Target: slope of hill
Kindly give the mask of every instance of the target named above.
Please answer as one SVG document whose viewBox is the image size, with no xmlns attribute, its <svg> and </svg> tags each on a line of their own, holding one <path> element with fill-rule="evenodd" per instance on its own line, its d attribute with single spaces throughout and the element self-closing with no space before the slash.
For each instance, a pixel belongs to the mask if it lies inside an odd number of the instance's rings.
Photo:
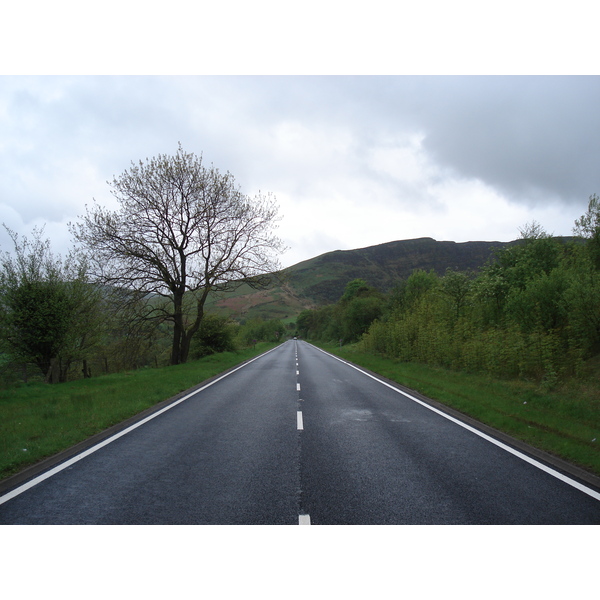
<svg viewBox="0 0 600 600">
<path fill-rule="evenodd" d="M 386 292 L 405 279 L 416 269 L 432 270 L 442 276 L 448 267 L 462 271 L 479 269 L 492 257 L 494 250 L 521 242 L 476 241 L 459 243 L 450 241 L 437 241 L 431 238 L 419 238 L 410 240 L 396 241 L 354 250 L 332 251 L 289 267 L 282 272 L 280 282 L 268 290 L 256 291 L 244 285 L 235 292 L 212 300 L 208 308 L 240 320 L 256 317 L 267 319 L 292 319 L 304 309 L 337 302 L 343 293 L 347 283 L 353 279 L 360 278 L 380 290 Z M 559 238 L 565 241 L 571 238 Z"/>
<path fill-rule="evenodd" d="M 246 284 L 234 292 L 211 298 L 206 309 L 223 314 L 227 314 L 238 320 L 260 317 L 264 319 L 292 319 L 304 309 L 335 302 L 341 297 L 347 282 L 360 277 L 381 291 L 388 291 L 412 273 L 414 269 L 434 270 L 441 275 L 449 267 L 461 270 L 478 269 L 491 257 L 493 249 L 505 246 L 503 242 L 471 242 L 459 243 L 435 240 L 430 237 L 410 240 L 396 241 L 354 250 L 332 251 L 292 266 L 282 271 L 280 280 L 269 290 L 256 291 Z"/>
<path fill-rule="evenodd" d="M 448 267 L 463 271 L 468 269 L 475 270 L 483 266 L 492 255 L 493 249 L 504 247 L 507 243 L 497 242 L 471 242 L 459 243 L 448 241 L 437 241 L 431 238 L 420 238 L 411 240 L 397 241 L 355 250 L 329 252 L 308 261 L 302 262 L 289 268 L 290 282 L 300 295 L 318 304 L 336 302 L 343 293 L 346 283 L 356 278 L 361 278 L 371 285 L 386 292 L 411 274 L 414 269 L 433 270 L 442 275 Z"/>
</svg>

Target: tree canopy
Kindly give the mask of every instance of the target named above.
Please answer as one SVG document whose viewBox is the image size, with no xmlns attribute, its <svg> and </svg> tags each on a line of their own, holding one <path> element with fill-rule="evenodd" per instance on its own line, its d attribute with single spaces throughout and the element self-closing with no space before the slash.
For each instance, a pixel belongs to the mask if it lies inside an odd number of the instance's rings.
<svg viewBox="0 0 600 600">
<path fill-rule="evenodd" d="M 175 156 L 161 155 L 134 165 L 112 181 L 111 190 L 119 205 L 118 210 L 111 210 L 94 204 L 72 229 L 75 239 L 89 251 L 97 281 L 130 292 L 130 298 L 151 297 L 152 301 L 146 302 L 144 318 L 173 323 L 172 364 L 187 362 L 191 338 L 200 326 L 204 315 L 204 305 L 210 292 L 230 290 L 243 283 L 262 285 L 268 281 L 267 276 L 279 269 L 277 254 L 283 250 L 282 241 L 272 233 L 278 219 L 276 201 L 269 195 L 258 194 L 252 198 L 242 193 L 230 173 L 220 173 L 216 168 L 203 166 L 202 157 L 184 152 L 180 144 Z"/>
</svg>

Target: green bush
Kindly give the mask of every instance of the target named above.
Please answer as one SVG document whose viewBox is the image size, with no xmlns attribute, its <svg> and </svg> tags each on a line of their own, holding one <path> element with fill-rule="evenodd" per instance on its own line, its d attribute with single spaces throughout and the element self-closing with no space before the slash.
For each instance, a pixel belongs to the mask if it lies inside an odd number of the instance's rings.
<svg viewBox="0 0 600 600">
<path fill-rule="evenodd" d="M 234 334 L 235 336 L 235 325 L 231 323 L 227 317 L 220 317 L 216 315 L 209 314 L 205 315 L 198 330 L 194 335 L 190 347 L 190 355 L 192 359 L 198 359 L 215 353 L 235 351 Z"/>
</svg>

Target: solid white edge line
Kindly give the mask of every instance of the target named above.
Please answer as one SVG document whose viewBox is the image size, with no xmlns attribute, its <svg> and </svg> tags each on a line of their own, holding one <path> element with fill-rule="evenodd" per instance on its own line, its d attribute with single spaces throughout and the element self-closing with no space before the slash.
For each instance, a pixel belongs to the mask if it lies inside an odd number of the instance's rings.
<svg viewBox="0 0 600 600">
<path fill-rule="evenodd" d="M 160 415 L 221 380 L 259 359 L 278 348 L 277 346 L 271 349 L 224 374 L 208 383 L 200 388 L 194 391 L 134 424 L 66 461 L 20 486 L 0 497 L 0 505 L 15 497 L 72 465 L 121 437 Z"/>
<path fill-rule="evenodd" d="M 297 429 L 299 430 L 303 430 L 303 416 L 301 411 L 297 411 Z"/>
<path fill-rule="evenodd" d="M 311 344 L 314 348 L 356 370 L 400 394 L 434 412 L 455 423 L 508 452 L 575 488 L 600 501 L 600 493 L 599 493 L 526 455 L 515 449 L 457 419 L 418 399 L 411 395 L 376 377 L 356 366 Z"/>
<path fill-rule="evenodd" d="M 306 514 L 300 514 L 299 517 L 299 525 L 311 525 L 310 515 Z"/>
</svg>

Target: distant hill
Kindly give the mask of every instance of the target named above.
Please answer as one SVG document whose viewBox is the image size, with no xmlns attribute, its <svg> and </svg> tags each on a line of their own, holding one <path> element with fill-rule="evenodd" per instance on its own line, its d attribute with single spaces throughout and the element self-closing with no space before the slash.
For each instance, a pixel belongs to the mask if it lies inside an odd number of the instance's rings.
<svg viewBox="0 0 600 600">
<path fill-rule="evenodd" d="M 442 276 L 448 267 L 462 271 L 469 270 L 478 271 L 491 257 L 495 250 L 521 242 L 476 241 L 460 243 L 449 241 L 437 241 L 431 238 L 420 238 L 410 240 L 396 241 L 354 250 L 332 251 L 284 269 L 282 282 L 271 290 L 256 291 L 245 285 L 235 292 L 213 300 L 207 308 L 229 314 L 238 320 L 256 317 L 267 319 L 292 319 L 303 310 L 337 302 L 343 293 L 347 282 L 357 278 L 364 279 L 367 283 L 384 292 L 388 291 L 411 274 L 415 269 L 432 270 Z M 559 238 L 565 241 L 571 238 Z"/>
<path fill-rule="evenodd" d="M 450 241 L 437 241 L 431 238 L 419 238 L 410 240 L 396 241 L 360 249 L 330 252 L 288 268 L 291 286 L 303 297 L 318 304 L 336 302 L 343 293 L 346 283 L 357 278 L 361 278 L 371 285 L 383 291 L 388 291 L 404 279 L 408 278 L 414 269 L 432 270 L 442 276 L 448 267 L 464 270 L 476 270 L 483 266 L 491 256 L 494 249 L 504 247 L 507 243 L 497 242 L 472 242 L 458 243 Z"/>
</svg>

